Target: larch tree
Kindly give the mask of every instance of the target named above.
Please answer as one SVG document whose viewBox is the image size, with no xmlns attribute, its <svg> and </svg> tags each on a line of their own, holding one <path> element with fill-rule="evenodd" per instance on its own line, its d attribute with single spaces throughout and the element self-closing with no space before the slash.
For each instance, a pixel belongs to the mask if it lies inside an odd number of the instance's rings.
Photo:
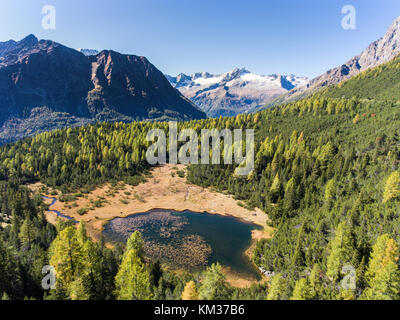
<svg viewBox="0 0 400 320">
<path fill-rule="evenodd" d="M 297 279 L 291 300 L 309 300 L 311 297 L 310 286 L 309 282 L 307 278 L 302 278 L 298 280 Z"/>
<path fill-rule="evenodd" d="M 277 173 L 271 185 L 270 190 L 271 196 L 271 200 L 274 202 L 276 202 L 280 194 L 282 187 L 281 182 L 279 176 L 279 174 Z"/>
<path fill-rule="evenodd" d="M 217 263 L 218 264 L 213 264 L 205 271 L 203 280 L 201 281 L 201 285 L 199 289 L 199 298 L 202 300 L 220 300 L 227 299 L 230 295 L 228 286 L 226 282 L 226 279 L 222 271 L 221 265 Z"/>
<path fill-rule="evenodd" d="M 140 232 L 138 231 L 134 231 L 136 232 L 133 232 L 127 241 L 126 248 L 126 252 L 128 252 L 133 249 L 135 250 L 139 258 L 143 260 L 144 258 L 144 251 L 143 246 L 144 244 L 142 236 Z"/>
<path fill-rule="evenodd" d="M 87 292 L 83 279 L 80 277 L 71 283 L 70 288 L 70 296 L 71 300 L 89 300 L 90 298 L 90 294 Z"/>
<path fill-rule="evenodd" d="M 335 195 L 335 190 L 336 186 L 335 179 L 330 179 L 327 183 L 325 187 L 325 192 L 324 199 L 325 197 L 325 202 L 328 203 L 333 199 L 334 199 Z"/>
<path fill-rule="evenodd" d="M 50 264 L 56 269 L 57 277 L 57 284 L 59 284 L 67 290 L 74 279 L 76 275 L 82 275 L 87 267 L 87 261 L 83 246 L 78 239 L 75 228 L 71 226 L 61 231 L 54 240 L 50 248 Z"/>
<path fill-rule="evenodd" d="M 267 300 L 286 300 L 288 299 L 287 292 L 288 285 L 286 280 L 284 279 L 282 275 L 278 273 L 278 274 L 274 275 L 270 283 L 269 290 L 268 288 Z"/>
<path fill-rule="evenodd" d="M 365 276 L 368 286 L 364 293 L 363 298 L 373 300 L 392 300 L 400 298 L 400 273 L 398 264 L 399 260 L 399 249 L 396 242 L 388 235 L 384 234 L 378 238 L 374 246 Z"/>
<path fill-rule="evenodd" d="M 386 182 L 385 186 L 385 190 L 383 196 L 383 202 L 386 202 L 400 197 L 400 175 L 399 171 L 394 171 L 389 177 Z"/>
<path fill-rule="evenodd" d="M 319 299 L 322 295 L 322 285 L 323 287 L 322 280 L 322 272 L 320 267 L 318 264 L 314 264 L 309 276 L 310 292 L 309 291 L 310 297 L 310 299 Z"/>
<path fill-rule="evenodd" d="M 116 297 L 120 300 L 148 300 L 152 299 L 152 295 L 150 281 L 150 276 L 144 264 L 135 249 L 131 249 L 126 252 L 122 261 L 115 279 L 116 291 Z"/>
<path fill-rule="evenodd" d="M 329 255 L 327 261 L 327 275 L 331 280 L 336 281 L 341 277 L 342 268 L 346 265 L 352 265 L 356 268 L 355 264 L 356 260 L 356 254 L 357 252 L 354 245 L 354 240 L 352 236 L 351 231 L 349 224 L 345 220 L 338 225 L 335 233 L 335 237 L 330 241 L 329 246 Z"/>
<path fill-rule="evenodd" d="M 192 281 L 187 282 L 182 293 L 181 299 L 184 300 L 198 300 L 199 298 L 195 283 L 192 279 Z"/>
</svg>

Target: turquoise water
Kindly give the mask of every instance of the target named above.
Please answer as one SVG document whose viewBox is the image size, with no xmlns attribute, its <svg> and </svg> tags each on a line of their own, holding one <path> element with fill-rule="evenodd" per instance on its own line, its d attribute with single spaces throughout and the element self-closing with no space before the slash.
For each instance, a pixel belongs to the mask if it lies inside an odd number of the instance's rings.
<svg viewBox="0 0 400 320">
<path fill-rule="evenodd" d="M 161 246 L 165 245 L 182 246 L 181 239 L 187 236 L 195 235 L 203 239 L 212 250 L 208 258 L 207 264 L 210 265 L 215 262 L 218 262 L 224 266 L 230 267 L 232 271 L 240 274 L 258 278 L 258 273 L 245 254 L 245 252 L 251 244 L 251 231 L 260 227 L 229 216 L 224 216 L 216 214 L 200 213 L 190 211 L 178 212 L 171 210 L 155 209 L 147 212 L 136 214 L 122 218 L 116 218 L 112 220 L 105 226 L 103 234 L 109 239 L 113 241 L 126 241 L 130 234 L 137 230 L 141 232 L 144 240 L 157 244 Z M 180 247 L 175 247 L 176 250 L 168 254 L 172 255 L 179 255 Z M 169 261 L 173 261 L 175 257 L 170 257 L 166 252 L 164 258 Z"/>
</svg>

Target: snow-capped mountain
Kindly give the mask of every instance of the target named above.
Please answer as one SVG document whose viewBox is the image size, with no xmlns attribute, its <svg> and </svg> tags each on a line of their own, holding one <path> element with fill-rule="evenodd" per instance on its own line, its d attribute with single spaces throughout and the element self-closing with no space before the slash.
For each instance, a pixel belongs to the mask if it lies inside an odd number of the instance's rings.
<svg viewBox="0 0 400 320">
<path fill-rule="evenodd" d="M 79 48 L 78 50 L 77 48 L 78 51 L 82 53 L 86 56 L 89 56 L 96 55 L 100 52 L 98 50 L 92 49 Z"/>
<path fill-rule="evenodd" d="M 251 109 L 264 104 L 298 86 L 305 85 L 309 80 L 304 77 L 299 77 L 292 75 L 260 75 L 254 74 L 244 68 L 240 69 L 236 68 L 231 72 L 215 75 L 206 72 L 196 73 L 192 75 L 180 74 L 176 77 L 166 76 L 170 83 L 184 95 L 200 107 L 209 117 L 232 116 L 240 113 L 244 113 Z"/>
</svg>

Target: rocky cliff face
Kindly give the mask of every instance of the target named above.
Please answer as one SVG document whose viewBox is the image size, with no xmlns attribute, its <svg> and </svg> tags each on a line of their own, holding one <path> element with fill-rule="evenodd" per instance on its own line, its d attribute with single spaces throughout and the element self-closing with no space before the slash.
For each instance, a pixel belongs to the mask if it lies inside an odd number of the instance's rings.
<svg viewBox="0 0 400 320">
<path fill-rule="evenodd" d="M 245 69 L 240 69 L 236 68 L 231 72 L 215 75 L 205 72 L 190 75 L 181 74 L 175 77 L 167 76 L 172 85 L 180 91 L 184 95 L 190 99 L 211 117 L 228 116 L 233 116 L 240 113 L 244 113 L 256 107 L 264 104 L 285 93 L 295 87 L 306 83 L 308 79 L 291 75 L 287 76 L 281 75 L 268 75 L 266 76 L 254 74 Z"/>
<path fill-rule="evenodd" d="M 302 86 L 294 89 L 287 94 L 285 100 L 295 97 L 301 94 L 306 94 L 327 86 L 337 84 L 342 81 L 346 80 L 358 74 L 363 71 L 389 61 L 400 54 L 400 17 L 398 17 L 389 28 L 384 36 L 378 40 L 372 43 L 359 55 L 354 57 L 344 64 L 340 66 L 330 70 L 323 74 L 311 80 L 306 86 Z"/>
<path fill-rule="evenodd" d="M 0 43 L 0 143 L 44 130 L 70 125 L 101 121 L 164 120 L 184 120 L 204 118 L 205 114 L 169 84 L 165 76 L 145 58 L 132 55 L 125 55 L 112 51 L 103 51 L 96 55 L 86 56 L 78 51 L 49 40 L 39 40 L 31 35 L 18 42 L 10 41 Z M 69 119 L 65 121 L 50 121 L 57 118 Z M 46 118 L 49 119 L 47 128 Z"/>
</svg>

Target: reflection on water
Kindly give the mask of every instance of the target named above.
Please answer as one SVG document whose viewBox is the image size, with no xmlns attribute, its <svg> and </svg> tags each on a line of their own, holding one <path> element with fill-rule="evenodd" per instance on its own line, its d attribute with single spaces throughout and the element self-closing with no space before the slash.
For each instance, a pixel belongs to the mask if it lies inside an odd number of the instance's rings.
<svg viewBox="0 0 400 320">
<path fill-rule="evenodd" d="M 244 222 L 233 217 L 188 211 L 178 212 L 171 210 L 155 209 L 144 213 L 136 214 L 126 217 L 113 219 L 104 228 L 104 236 L 113 241 L 126 241 L 134 231 L 141 231 L 145 244 L 145 250 L 148 257 L 159 260 L 174 267 L 184 268 L 190 270 L 203 268 L 207 265 L 217 262 L 230 267 L 232 271 L 254 277 L 258 277 L 258 274 L 245 254 L 245 250 L 251 245 L 251 231 L 259 226 Z"/>
</svg>

